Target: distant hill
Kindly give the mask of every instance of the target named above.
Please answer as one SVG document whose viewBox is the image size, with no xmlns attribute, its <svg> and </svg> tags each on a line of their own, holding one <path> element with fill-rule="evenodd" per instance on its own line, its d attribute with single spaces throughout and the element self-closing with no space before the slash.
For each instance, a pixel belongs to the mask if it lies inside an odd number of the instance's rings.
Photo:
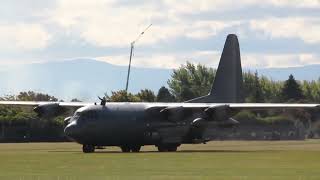
<svg viewBox="0 0 320 180">
<path fill-rule="evenodd" d="M 320 77 L 320 65 L 309 65 L 307 66 L 299 67 L 279 68 L 274 68 L 258 69 L 258 73 L 262 75 L 264 75 L 273 79 L 274 80 L 286 80 L 290 74 L 293 74 L 296 80 L 318 80 Z"/>
<path fill-rule="evenodd" d="M 5 69 L 0 67 L 0 97 L 4 94 L 16 94 L 21 91 L 33 90 L 35 91 L 48 93 L 64 100 L 71 100 L 72 98 L 76 98 L 87 101 L 97 99 L 97 96 L 103 96 L 104 93 L 124 89 L 127 75 L 127 67 L 123 66 L 116 66 L 108 63 L 87 59 L 69 61 L 22 65 L 11 67 Z M 137 92 L 142 88 L 149 88 L 157 92 L 160 87 L 166 84 L 171 74 L 171 70 L 165 69 L 137 68 L 131 68 L 131 76 L 129 86 L 129 92 Z"/>
<path fill-rule="evenodd" d="M 20 65 L 8 67 L 0 67 L 0 96 L 7 94 L 16 94 L 21 91 L 25 91 L 32 90 L 47 93 L 55 96 L 61 99 L 68 101 L 75 97 L 85 101 L 92 101 L 97 99 L 97 96 L 101 96 L 106 92 L 116 91 L 125 88 L 125 84 L 127 73 L 127 66 L 118 66 L 103 62 L 87 59 L 82 59 L 80 60 L 76 60 L 36 64 Z M 138 68 L 132 67 L 129 89 L 129 91 L 136 93 L 142 88 L 147 88 L 152 90 L 156 93 L 161 86 L 167 85 L 167 81 L 170 77 L 172 70 L 168 69 L 144 68 Z M 318 79 L 320 76 L 320 65 L 314 65 L 310 66 L 300 67 L 295 68 L 263 69 L 258 69 L 258 73 L 261 75 L 265 75 L 275 80 L 286 80 L 291 72 L 298 80 L 309 80 Z"/>
</svg>

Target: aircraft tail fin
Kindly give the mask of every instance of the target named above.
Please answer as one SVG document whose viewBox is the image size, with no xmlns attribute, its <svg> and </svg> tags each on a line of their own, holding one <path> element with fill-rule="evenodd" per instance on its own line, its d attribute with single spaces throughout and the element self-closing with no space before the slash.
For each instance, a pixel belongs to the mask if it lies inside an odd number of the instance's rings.
<svg viewBox="0 0 320 180">
<path fill-rule="evenodd" d="M 186 101 L 192 103 L 240 103 L 244 102 L 243 93 L 243 81 L 241 64 L 239 44 L 237 36 L 234 34 L 228 34 L 224 47 L 216 74 L 210 93 L 206 96 L 201 97 Z"/>
</svg>

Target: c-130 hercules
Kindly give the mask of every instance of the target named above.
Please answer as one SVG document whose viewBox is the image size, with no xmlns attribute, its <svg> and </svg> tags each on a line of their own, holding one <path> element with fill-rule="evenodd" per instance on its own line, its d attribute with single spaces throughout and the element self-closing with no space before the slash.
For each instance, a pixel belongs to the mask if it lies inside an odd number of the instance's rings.
<svg viewBox="0 0 320 180">
<path fill-rule="evenodd" d="M 67 108 L 80 108 L 75 111 L 74 116 L 64 119 L 67 124 L 64 130 L 65 134 L 77 142 L 83 145 L 83 153 L 89 153 L 94 152 L 96 146 L 119 146 L 123 152 L 139 152 L 141 147 L 145 145 L 155 145 L 160 152 L 169 151 L 176 151 L 181 144 L 185 144 L 204 143 L 213 139 L 204 135 L 205 131 L 210 131 L 210 127 L 231 127 L 240 123 L 231 117 L 242 109 L 254 110 L 277 109 L 313 109 L 320 108 L 320 104 L 277 104 L 255 103 L 243 103 L 244 100 L 242 90 L 243 84 L 239 45 L 238 40 L 236 35 L 230 33 L 227 37 L 213 84 L 211 90 L 208 95 L 180 103 L 107 103 L 102 100 L 101 104 L 92 103 L 64 102 L 31 102 L 9 101 L 0 101 L 0 104 L 23 106 L 37 106 L 33 109 L 40 115 L 57 115 Z"/>
</svg>

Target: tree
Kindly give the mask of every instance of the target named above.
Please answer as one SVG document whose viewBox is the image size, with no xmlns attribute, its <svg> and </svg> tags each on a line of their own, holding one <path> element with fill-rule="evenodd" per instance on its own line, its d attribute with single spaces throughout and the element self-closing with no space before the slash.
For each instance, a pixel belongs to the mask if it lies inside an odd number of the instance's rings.
<svg viewBox="0 0 320 180">
<path fill-rule="evenodd" d="M 163 86 L 159 89 L 156 99 L 157 102 L 175 102 L 175 98 L 169 91 L 166 87 Z"/>
<path fill-rule="evenodd" d="M 75 98 L 70 101 L 72 102 L 82 102 L 82 101 L 76 98 Z"/>
<path fill-rule="evenodd" d="M 312 93 L 311 84 L 312 83 L 307 82 L 309 81 L 304 80 L 301 85 L 302 90 L 303 94 L 303 95 L 306 99 L 308 102 L 313 102 L 314 98 Z"/>
<path fill-rule="evenodd" d="M 243 73 L 244 85 L 244 95 L 246 99 L 246 102 L 251 103 L 260 103 L 265 102 L 265 96 L 266 94 L 270 95 L 270 93 L 265 91 L 271 90 L 269 85 L 271 84 L 269 83 L 267 78 L 263 77 L 260 78 L 257 71 L 255 73 L 251 73 L 250 71 L 248 72 Z"/>
<path fill-rule="evenodd" d="M 258 73 L 256 70 L 254 77 L 254 82 L 255 86 L 254 89 L 255 87 L 254 94 L 254 99 L 255 103 L 260 103 L 264 102 L 263 92 L 262 91 L 259 78 Z"/>
<path fill-rule="evenodd" d="M 319 103 L 320 101 L 320 81 L 306 81 L 306 80 L 300 85 L 302 85 L 302 89 L 304 98 L 310 103 Z"/>
<path fill-rule="evenodd" d="M 49 94 L 37 93 L 33 91 L 29 91 L 27 92 L 20 92 L 19 95 L 16 96 L 16 100 L 19 101 L 58 101 L 58 99 L 56 97 L 48 95 Z"/>
<path fill-rule="evenodd" d="M 139 97 L 136 96 L 131 93 L 128 93 L 124 90 L 121 90 L 117 91 L 112 91 L 111 94 L 113 95 L 109 96 L 106 94 L 105 93 L 105 97 L 108 102 L 138 102 L 140 101 Z"/>
<path fill-rule="evenodd" d="M 154 102 L 156 98 L 154 93 L 153 91 L 148 89 L 143 89 L 145 90 L 142 90 L 135 96 L 139 97 L 140 101 L 145 102 Z"/>
<path fill-rule="evenodd" d="M 198 97 L 208 94 L 212 86 L 212 83 L 215 75 L 215 71 L 211 68 L 207 68 L 206 66 L 198 64 L 197 66 L 194 65 L 187 61 L 187 65 L 183 65 L 178 69 L 173 71 L 173 74 L 171 75 L 171 79 L 168 80 L 168 84 L 172 93 L 178 101 L 184 101 Z"/>
<path fill-rule="evenodd" d="M 280 99 L 281 94 L 281 90 L 283 86 L 283 82 L 279 81 L 273 81 L 268 78 L 265 76 L 261 76 L 259 81 L 260 83 L 261 88 L 264 96 L 264 102 L 273 103 L 277 103 L 281 102 L 281 97 Z"/>
<path fill-rule="evenodd" d="M 14 95 L 5 95 L 5 97 L 0 97 L 0 100 L 3 101 L 15 101 L 16 100 L 16 96 Z"/>
<path fill-rule="evenodd" d="M 248 72 L 243 73 L 243 79 L 244 83 L 243 84 L 245 101 L 248 102 L 252 103 L 253 101 L 252 94 L 254 94 L 255 85 L 254 84 L 255 79 L 253 73 L 251 73 L 250 71 Z"/>
<path fill-rule="evenodd" d="M 282 89 L 281 95 L 283 99 L 283 100 L 287 101 L 292 100 L 300 100 L 304 97 L 303 96 L 302 90 L 298 82 L 295 80 L 293 75 L 291 74 L 289 77 L 289 79 L 285 81 L 284 85 Z"/>
</svg>

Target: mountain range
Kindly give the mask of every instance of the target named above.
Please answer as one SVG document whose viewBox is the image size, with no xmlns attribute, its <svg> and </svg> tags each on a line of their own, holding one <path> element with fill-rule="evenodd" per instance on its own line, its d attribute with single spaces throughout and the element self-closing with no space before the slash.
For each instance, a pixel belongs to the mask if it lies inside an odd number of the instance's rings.
<svg viewBox="0 0 320 180">
<path fill-rule="evenodd" d="M 26 91 L 31 90 L 50 94 L 67 101 L 76 98 L 85 101 L 93 101 L 97 99 L 97 96 L 101 96 L 105 93 L 111 94 L 111 91 L 116 91 L 125 88 L 127 72 L 127 66 L 122 66 L 114 65 L 104 62 L 88 59 L 78 59 L 76 60 L 41 63 L 7 66 L 0 66 L 0 96 L 11 94 L 17 94 L 22 91 Z M 156 93 L 161 86 L 167 86 L 167 81 L 171 76 L 173 69 L 142 68 L 132 67 L 129 86 L 129 91 L 135 93 L 145 88 L 151 89 Z M 294 75 L 297 80 L 317 80 L 320 76 L 320 65 L 309 65 L 302 67 L 277 68 L 257 69 L 259 75 L 264 75 L 275 80 L 286 80 L 290 74 Z M 257 71 L 255 70 L 245 69 L 245 71 Z"/>
</svg>

